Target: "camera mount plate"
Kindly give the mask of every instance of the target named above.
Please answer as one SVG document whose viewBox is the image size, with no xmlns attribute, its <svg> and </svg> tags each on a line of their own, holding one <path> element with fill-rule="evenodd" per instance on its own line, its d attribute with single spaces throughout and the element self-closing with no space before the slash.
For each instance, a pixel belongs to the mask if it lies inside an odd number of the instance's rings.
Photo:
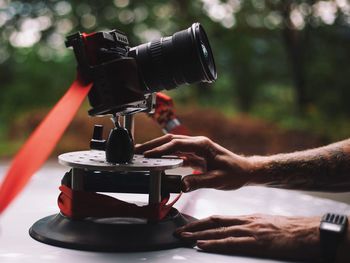
<svg viewBox="0 0 350 263">
<path fill-rule="evenodd" d="M 123 164 L 115 164 L 106 162 L 105 151 L 92 150 L 88 151 L 82 151 L 72 152 L 61 154 L 58 158 L 61 164 L 69 167 L 83 169 L 91 170 L 108 171 L 122 171 L 126 172 L 131 171 L 162 171 L 179 167 L 183 165 L 183 160 L 169 156 L 169 158 L 165 157 L 161 158 L 146 158 L 141 155 L 134 155 L 133 159 L 131 163 Z"/>
</svg>

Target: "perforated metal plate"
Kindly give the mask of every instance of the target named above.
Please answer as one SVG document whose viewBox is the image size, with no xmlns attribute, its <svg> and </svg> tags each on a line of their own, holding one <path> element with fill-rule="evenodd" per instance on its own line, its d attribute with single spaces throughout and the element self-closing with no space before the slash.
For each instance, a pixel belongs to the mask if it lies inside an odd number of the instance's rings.
<svg viewBox="0 0 350 263">
<path fill-rule="evenodd" d="M 58 157 L 59 163 L 66 166 L 74 168 L 78 168 L 91 170 L 110 171 L 161 171 L 176 168 L 182 166 L 183 160 L 176 158 L 146 158 L 141 155 L 135 155 L 131 163 L 125 164 L 114 164 L 106 162 L 105 157 L 105 151 L 90 150 L 92 151 L 83 151 L 71 152 L 63 154 Z"/>
</svg>

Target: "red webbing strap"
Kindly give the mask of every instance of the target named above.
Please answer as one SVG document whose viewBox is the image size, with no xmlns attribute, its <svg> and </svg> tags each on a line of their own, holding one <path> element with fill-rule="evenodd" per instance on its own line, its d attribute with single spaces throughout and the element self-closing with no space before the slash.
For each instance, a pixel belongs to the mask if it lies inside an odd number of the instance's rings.
<svg viewBox="0 0 350 263">
<path fill-rule="evenodd" d="M 171 203 L 167 204 L 169 200 L 169 196 L 164 197 L 159 204 L 140 206 L 130 203 L 105 195 L 93 192 L 77 191 L 70 188 L 65 185 L 61 185 L 60 188 L 61 192 L 58 198 L 58 205 L 62 214 L 68 217 L 76 219 L 80 219 L 88 217 L 101 217 L 105 218 L 112 217 L 125 217 L 146 218 L 152 220 L 161 220 L 167 215 L 171 208 L 176 202 L 180 198 L 181 194 L 177 195 L 175 199 Z"/>
<path fill-rule="evenodd" d="M 77 77 L 68 90 L 30 136 L 14 158 L 0 187 L 0 215 L 16 196 L 24 187 L 32 176 L 43 164 L 47 159 L 53 150 L 66 129 L 71 122 L 81 104 L 91 88 L 92 84 L 85 84 Z"/>
<path fill-rule="evenodd" d="M 175 113 L 174 103 L 173 102 L 172 98 L 165 94 L 161 92 L 157 92 L 156 97 L 156 101 L 155 110 L 153 114 L 151 114 L 151 116 L 161 127 L 165 133 L 170 133 L 174 134 L 185 135 L 189 134 L 188 130 L 187 129 L 184 125 L 180 123 Z M 176 125 L 169 125 L 172 121 L 176 121 Z"/>
</svg>

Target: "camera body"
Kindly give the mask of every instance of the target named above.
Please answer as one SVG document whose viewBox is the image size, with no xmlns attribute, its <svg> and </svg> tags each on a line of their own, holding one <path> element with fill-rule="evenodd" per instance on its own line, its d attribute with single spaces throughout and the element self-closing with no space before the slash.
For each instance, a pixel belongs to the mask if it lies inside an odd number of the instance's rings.
<svg viewBox="0 0 350 263">
<path fill-rule="evenodd" d="M 82 34 L 79 32 L 68 37 L 66 43 L 67 48 L 72 46 L 77 60 L 79 72 L 84 81 L 93 82 L 93 86 L 88 95 L 90 104 L 92 108 L 88 111 L 90 116 L 112 114 L 125 115 L 135 113 L 139 111 L 146 111 L 152 109 L 154 103 L 154 98 L 142 82 L 142 78 L 139 72 L 137 62 L 133 57 L 128 56 L 130 48 L 127 36 L 123 32 L 116 30 L 106 32 L 99 32 L 88 34 Z"/>
<path fill-rule="evenodd" d="M 155 105 L 155 96 L 151 94 L 164 89 L 172 89 L 184 84 L 189 84 L 197 82 L 213 82 L 217 76 L 214 60 L 207 36 L 202 26 L 198 23 L 194 23 L 191 27 L 175 33 L 171 36 L 165 37 L 130 48 L 127 36 L 119 30 L 114 30 L 107 32 L 98 32 L 87 34 L 79 32 L 68 37 L 66 43 L 66 47 L 73 47 L 77 62 L 79 71 L 85 81 L 93 81 L 93 86 L 88 96 L 91 107 L 89 114 L 93 116 L 110 114 L 119 115 L 127 115 L 142 111 L 150 111 Z"/>
</svg>

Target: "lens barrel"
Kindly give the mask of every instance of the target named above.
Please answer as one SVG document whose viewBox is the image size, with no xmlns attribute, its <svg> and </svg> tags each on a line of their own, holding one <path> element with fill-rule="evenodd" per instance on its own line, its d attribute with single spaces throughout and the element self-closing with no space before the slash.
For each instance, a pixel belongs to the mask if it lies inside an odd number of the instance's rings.
<svg viewBox="0 0 350 263">
<path fill-rule="evenodd" d="M 216 67 L 210 45 L 206 34 L 202 26 L 198 23 L 195 23 L 187 29 L 178 32 L 168 37 L 164 37 L 158 40 L 153 41 L 131 48 L 129 52 L 129 56 L 134 57 L 136 60 L 145 85 L 148 92 L 156 92 L 165 89 L 172 89 L 183 84 L 189 84 L 197 82 L 213 82 L 217 77 Z"/>
</svg>

